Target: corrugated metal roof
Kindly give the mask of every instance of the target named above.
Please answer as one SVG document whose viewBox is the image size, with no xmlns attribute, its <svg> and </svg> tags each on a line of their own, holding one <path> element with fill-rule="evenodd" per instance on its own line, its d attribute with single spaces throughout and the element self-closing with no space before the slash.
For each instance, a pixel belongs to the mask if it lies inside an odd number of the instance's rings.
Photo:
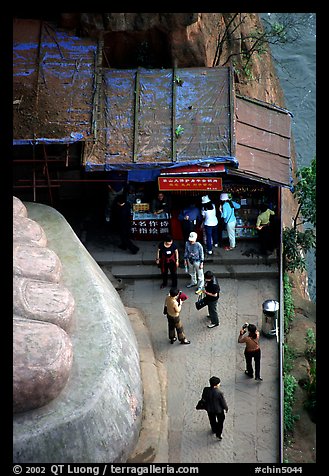
<svg viewBox="0 0 329 476">
<path fill-rule="evenodd" d="M 286 186 L 290 186 L 290 164 L 291 116 L 289 111 L 270 104 L 237 95 L 235 108 L 236 124 L 236 153 L 239 163 L 239 169 L 238 174 L 248 175 L 253 179 L 260 179 Z"/>
<path fill-rule="evenodd" d="M 65 31 L 56 30 L 48 23 L 37 20 L 27 20 L 15 19 L 13 31 L 13 95 L 14 99 L 13 124 L 13 135 L 15 144 L 28 143 L 33 140 L 40 142 L 72 142 L 90 137 L 92 131 L 94 84 L 97 50 L 97 43 L 93 39 L 76 37 Z"/>
</svg>

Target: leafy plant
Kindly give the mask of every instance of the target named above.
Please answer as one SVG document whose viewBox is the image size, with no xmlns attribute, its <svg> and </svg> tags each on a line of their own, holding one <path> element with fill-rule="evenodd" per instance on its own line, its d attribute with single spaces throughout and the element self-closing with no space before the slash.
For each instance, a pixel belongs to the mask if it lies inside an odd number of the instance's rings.
<svg viewBox="0 0 329 476">
<path fill-rule="evenodd" d="M 286 374 L 288 375 L 284 375 L 284 432 L 286 438 L 286 433 L 293 431 L 295 421 L 299 419 L 299 415 L 293 415 L 293 406 L 295 399 L 295 392 L 297 385 L 297 381 L 295 377 L 290 374 Z"/>
<path fill-rule="evenodd" d="M 294 350 L 288 344 L 284 343 L 284 354 L 283 367 L 283 371 L 284 373 L 288 373 L 292 370 L 293 366 L 293 363 L 296 357 L 296 354 Z"/>
<path fill-rule="evenodd" d="M 283 278 L 283 282 L 284 304 L 284 330 L 286 334 L 289 330 L 290 325 L 295 315 L 295 309 L 292 294 L 292 286 L 289 279 L 289 275 L 286 273 L 284 273 Z"/>
<path fill-rule="evenodd" d="M 314 158 L 309 166 L 304 167 L 297 171 L 297 177 L 298 181 L 295 185 L 293 193 L 299 204 L 298 209 L 294 218 L 292 228 L 285 228 L 283 231 L 283 253 L 285 260 L 285 269 L 292 272 L 296 270 L 304 271 L 306 268 L 306 253 L 316 246 L 316 237 L 314 228 L 308 228 L 302 231 L 297 228 L 309 222 L 313 227 L 316 227 L 316 161 Z"/>
<path fill-rule="evenodd" d="M 174 81 L 178 86 L 182 86 L 184 82 L 178 75 L 176 76 L 175 77 Z"/>
<path fill-rule="evenodd" d="M 310 363 L 316 358 L 316 340 L 314 332 L 312 328 L 308 328 L 306 332 L 306 338 L 305 336 L 306 346 L 305 355 L 307 359 Z"/>
<path fill-rule="evenodd" d="M 178 125 L 175 130 L 175 134 L 176 138 L 178 138 L 183 134 L 184 130 L 184 128 L 180 125 Z"/>
</svg>

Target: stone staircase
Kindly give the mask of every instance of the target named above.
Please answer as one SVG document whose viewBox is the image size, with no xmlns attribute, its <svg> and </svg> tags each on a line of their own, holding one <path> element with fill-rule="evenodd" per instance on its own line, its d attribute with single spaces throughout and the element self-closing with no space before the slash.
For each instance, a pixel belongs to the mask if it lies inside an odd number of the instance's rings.
<svg viewBox="0 0 329 476">
<path fill-rule="evenodd" d="M 99 236 L 95 237 L 88 233 L 84 244 L 89 252 L 104 271 L 110 273 L 117 279 L 161 279 L 160 271 L 155 262 L 156 252 L 158 241 L 133 241 L 140 248 L 138 253 L 135 256 L 128 251 L 123 251 L 118 248 L 116 240 L 107 238 L 105 243 Z M 230 251 L 226 251 L 222 248 L 214 248 L 212 256 L 205 255 L 204 270 L 210 270 L 214 272 L 218 278 L 258 279 L 263 277 L 270 278 L 274 278 L 279 277 L 279 260 L 275 252 L 267 256 L 259 254 L 258 244 L 256 241 L 238 240 L 236 249 Z M 182 263 L 183 253 L 182 243 L 178 243 L 180 250 L 180 255 L 181 261 L 178 273 L 179 278 L 183 279 L 186 274 Z"/>
</svg>

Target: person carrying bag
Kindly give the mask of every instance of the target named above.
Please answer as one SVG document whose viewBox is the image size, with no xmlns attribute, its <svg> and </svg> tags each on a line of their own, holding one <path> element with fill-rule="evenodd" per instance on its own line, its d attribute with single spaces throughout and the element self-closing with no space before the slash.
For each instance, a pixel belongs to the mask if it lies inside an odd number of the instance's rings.
<svg viewBox="0 0 329 476">
<path fill-rule="evenodd" d="M 222 434 L 225 417 L 224 410 L 227 414 L 228 410 L 228 406 L 225 399 L 223 392 L 219 389 L 220 383 L 220 377 L 212 376 L 209 380 L 210 387 L 204 387 L 201 398 L 198 403 L 196 409 L 205 409 L 207 412 L 212 433 L 214 433 L 219 440 L 222 440 Z"/>
</svg>

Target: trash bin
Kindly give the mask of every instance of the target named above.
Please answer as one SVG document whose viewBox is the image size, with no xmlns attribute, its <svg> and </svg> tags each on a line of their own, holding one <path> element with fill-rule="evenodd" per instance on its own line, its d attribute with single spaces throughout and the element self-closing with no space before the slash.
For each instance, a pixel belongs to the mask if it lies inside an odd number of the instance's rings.
<svg viewBox="0 0 329 476">
<path fill-rule="evenodd" d="M 262 319 L 262 333 L 268 337 L 275 336 L 277 332 L 277 324 L 279 305 L 278 301 L 272 300 L 264 301 L 262 306 L 263 310 Z"/>
</svg>

